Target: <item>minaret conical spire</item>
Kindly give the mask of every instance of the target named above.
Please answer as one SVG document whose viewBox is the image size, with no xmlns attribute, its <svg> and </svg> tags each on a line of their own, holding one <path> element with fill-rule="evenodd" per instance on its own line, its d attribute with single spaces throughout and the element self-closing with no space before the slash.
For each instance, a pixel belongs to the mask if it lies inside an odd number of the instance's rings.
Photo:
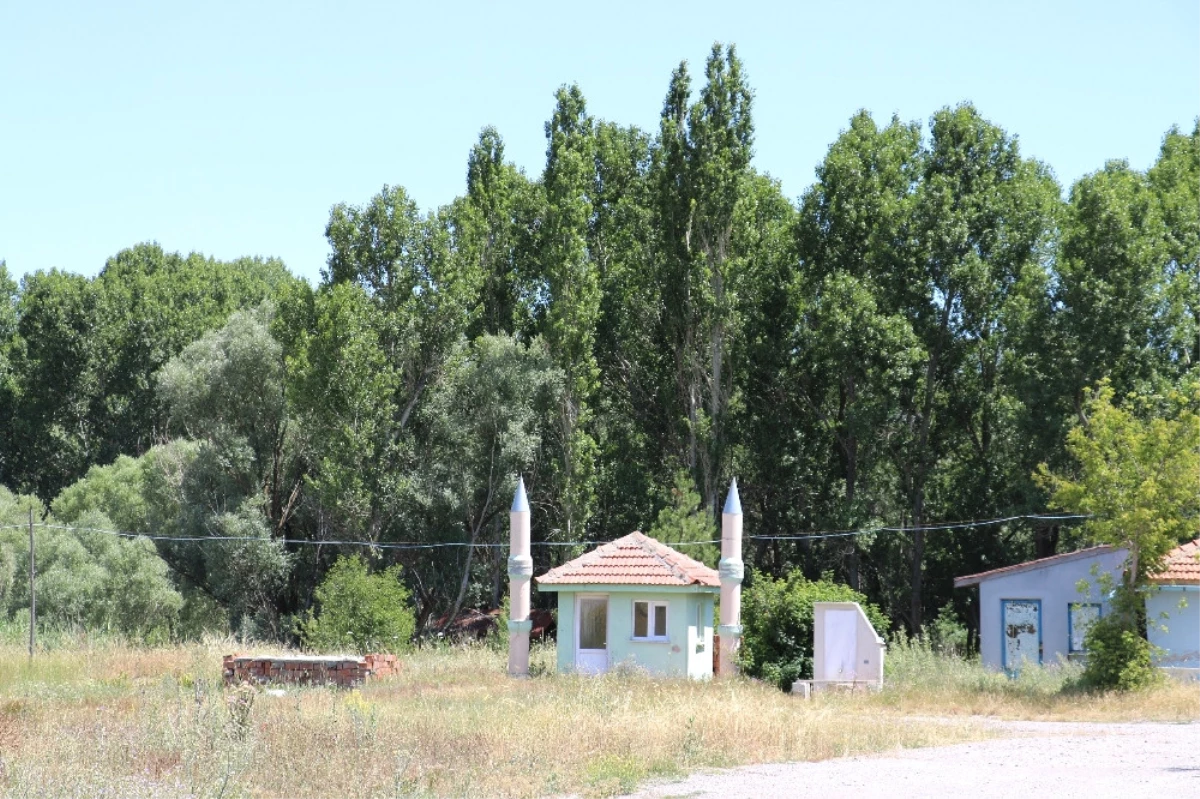
<svg viewBox="0 0 1200 799">
<path fill-rule="evenodd" d="M 736 480 L 734 477 L 724 506 L 723 513 L 727 514 L 742 515 L 742 508 Z"/>
<path fill-rule="evenodd" d="M 516 490 L 511 508 L 511 512 L 526 512 L 530 510 L 523 480 L 523 476 L 518 478 L 518 485 Z"/>
</svg>

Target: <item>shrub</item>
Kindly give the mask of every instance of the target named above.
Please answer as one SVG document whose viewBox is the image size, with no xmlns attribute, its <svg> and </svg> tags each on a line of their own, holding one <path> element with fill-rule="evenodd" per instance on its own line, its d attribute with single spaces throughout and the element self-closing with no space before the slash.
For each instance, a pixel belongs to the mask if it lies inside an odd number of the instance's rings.
<svg viewBox="0 0 1200 799">
<path fill-rule="evenodd" d="M 414 614 L 409 604 L 409 594 L 401 581 L 401 570 L 398 565 L 372 575 L 362 557 L 344 557 L 338 559 L 315 592 L 319 613 L 314 615 L 311 610 L 296 628 L 306 648 L 317 650 L 350 649 L 358 653 L 394 653 L 408 648 L 415 628 Z"/>
<path fill-rule="evenodd" d="M 1085 637 L 1085 643 L 1088 653 L 1082 681 L 1085 686 L 1098 689 L 1137 690 L 1153 686 L 1162 678 L 1152 664 L 1152 646 L 1135 631 L 1130 629 L 1124 616 L 1115 614 L 1098 620 L 1090 627 Z"/>
<path fill-rule="evenodd" d="M 968 652 L 968 632 L 965 626 L 961 623 L 950 604 L 942 607 L 934 621 L 923 628 L 923 636 L 936 652 L 943 655 L 961 657 L 965 657 Z"/>
<path fill-rule="evenodd" d="M 878 608 L 868 602 L 865 596 L 846 585 L 835 583 L 827 575 L 818 581 L 807 581 L 799 571 L 794 571 L 786 579 L 774 580 L 756 573 L 743 595 L 743 618 L 744 628 L 740 658 L 744 673 L 773 683 L 786 690 L 794 680 L 813 677 L 813 603 L 820 601 L 858 602 L 878 632 L 887 630 L 887 620 Z"/>
</svg>

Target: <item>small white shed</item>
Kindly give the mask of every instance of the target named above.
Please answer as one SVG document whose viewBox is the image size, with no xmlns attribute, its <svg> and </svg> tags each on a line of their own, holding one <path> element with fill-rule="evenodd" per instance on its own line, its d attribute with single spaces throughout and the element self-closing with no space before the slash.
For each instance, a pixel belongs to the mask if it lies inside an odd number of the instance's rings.
<svg viewBox="0 0 1200 799">
<path fill-rule="evenodd" d="M 1082 654 L 1084 636 L 1091 623 L 1109 612 L 1107 597 L 1101 590 L 1100 575 L 1109 574 L 1115 586 L 1120 580 L 1127 550 L 1105 545 L 1053 556 L 954 579 L 955 588 L 978 585 L 980 590 L 979 615 L 981 661 L 988 667 L 1014 672 L 1024 663 L 1052 663 Z M 1080 583 L 1087 583 L 1087 591 L 1079 592 Z"/>
<path fill-rule="evenodd" d="M 1150 589 L 1146 595 L 1147 636 L 1150 643 L 1158 648 L 1158 666 L 1192 676 L 1200 676 L 1200 539 L 1179 546 L 1168 555 L 1163 569 L 1150 577 Z"/>
<path fill-rule="evenodd" d="M 877 690 L 882 688 L 886 645 L 858 603 L 850 602 L 815 602 L 813 626 L 814 651 L 812 680 L 797 680 L 792 685 L 792 693 L 808 697 L 814 692 L 832 688 L 853 690 L 862 687 Z"/>
</svg>

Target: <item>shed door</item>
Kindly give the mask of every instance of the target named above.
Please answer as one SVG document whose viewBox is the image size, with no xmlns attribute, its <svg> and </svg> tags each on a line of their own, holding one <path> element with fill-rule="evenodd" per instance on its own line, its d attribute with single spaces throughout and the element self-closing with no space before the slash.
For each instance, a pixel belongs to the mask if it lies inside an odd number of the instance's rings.
<svg viewBox="0 0 1200 799">
<path fill-rule="evenodd" d="M 823 654 L 824 678 L 828 680 L 844 680 L 851 681 L 855 679 L 857 655 L 857 612 L 853 610 L 825 610 L 823 636 L 825 650 Z"/>
<path fill-rule="evenodd" d="M 575 665 L 577 671 L 588 673 L 604 673 L 608 667 L 607 633 L 608 596 L 576 596 L 576 652 Z"/>
<path fill-rule="evenodd" d="M 1018 671 L 1024 663 L 1038 664 L 1042 663 L 1041 640 L 1041 600 L 1002 600 L 1003 646 L 1003 668 L 1007 671 Z"/>
</svg>

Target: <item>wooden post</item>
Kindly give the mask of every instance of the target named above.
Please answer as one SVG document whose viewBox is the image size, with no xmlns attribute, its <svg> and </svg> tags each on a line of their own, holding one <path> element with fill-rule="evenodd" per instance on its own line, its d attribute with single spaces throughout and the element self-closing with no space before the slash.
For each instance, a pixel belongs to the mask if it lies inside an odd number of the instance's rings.
<svg viewBox="0 0 1200 799">
<path fill-rule="evenodd" d="M 36 609 L 35 578 L 36 574 L 34 544 L 34 534 L 33 511 L 31 506 L 29 510 L 29 523 L 28 527 L 29 537 L 29 584 L 30 606 L 29 652 L 29 657 L 32 661 L 35 647 Z"/>
</svg>

